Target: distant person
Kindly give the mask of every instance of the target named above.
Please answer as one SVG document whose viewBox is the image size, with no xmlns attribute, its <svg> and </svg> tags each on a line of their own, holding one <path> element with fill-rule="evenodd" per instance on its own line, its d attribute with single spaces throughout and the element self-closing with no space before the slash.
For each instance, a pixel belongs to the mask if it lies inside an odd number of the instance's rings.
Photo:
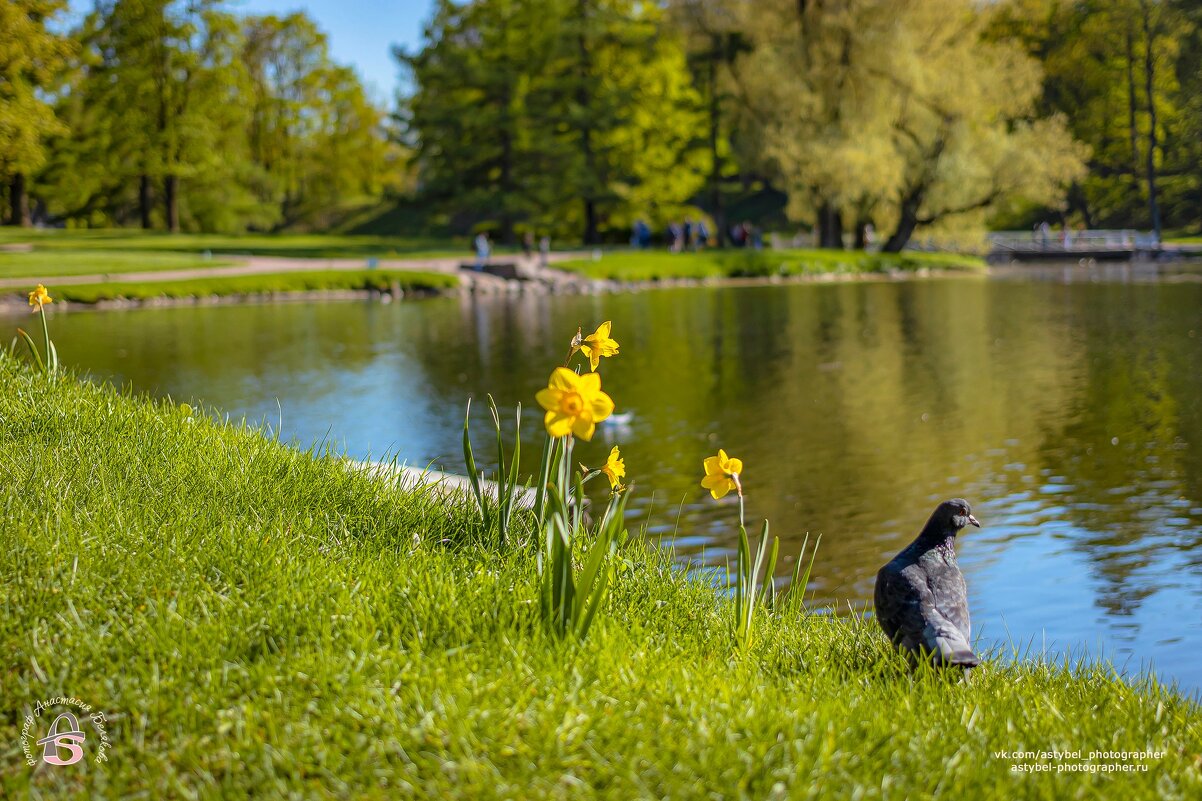
<svg viewBox="0 0 1202 801">
<path fill-rule="evenodd" d="M 736 247 L 742 248 L 746 245 L 745 231 L 742 224 L 733 224 L 730 228 L 729 233 L 732 244 Z"/>
<path fill-rule="evenodd" d="M 632 246 L 642 249 L 649 247 L 651 240 L 651 231 L 649 226 L 643 219 L 639 219 L 634 223 L 631 241 Z"/>
<path fill-rule="evenodd" d="M 671 252 L 675 253 L 679 252 L 682 248 L 683 230 L 680 224 L 676 222 L 671 222 L 668 227 L 670 246 Z"/>
<path fill-rule="evenodd" d="M 491 244 L 487 232 L 482 231 L 475 237 L 475 245 L 476 255 L 475 270 L 479 272 L 483 270 L 488 261 L 491 251 Z"/>
<path fill-rule="evenodd" d="M 540 266 L 544 269 L 548 267 L 549 261 L 550 245 L 551 241 L 549 235 L 544 235 L 540 238 L 539 245 Z"/>
<path fill-rule="evenodd" d="M 872 223 L 869 222 L 864 225 L 864 241 L 867 249 L 871 249 L 876 243 L 876 234 L 875 229 Z"/>
<path fill-rule="evenodd" d="M 525 260 L 529 261 L 533 258 L 534 240 L 534 233 L 530 230 L 526 230 L 522 237 L 522 249 Z"/>
<path fill-rule="evenodd" d="M 695 231 L 693 223 L 690 218 L 685 218 L 682 230 L 682 250 L 687 249 L 691 249 L 693 245 L 693 238 Z"/>
<path fill-rule="evenodd" d="M 696 232 L 696 250 L 704 249 L 708 245 L 709 237 L 709 232 L 708 227 L 703 219 L 697 221 Z"/>
</svg>

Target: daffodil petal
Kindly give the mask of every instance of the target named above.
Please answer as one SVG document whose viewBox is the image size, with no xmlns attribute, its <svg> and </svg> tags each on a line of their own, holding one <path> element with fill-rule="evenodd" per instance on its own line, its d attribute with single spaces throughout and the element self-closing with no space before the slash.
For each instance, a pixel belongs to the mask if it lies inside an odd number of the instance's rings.
<svg viewBox="0 0 1202 801">
<path fill-rule="evenodd" d="M 560 401 L 564 391 L 548 387 L 538 391 L 536 394 L 536 399 L 543 408 L 548 411 L 558 410 Z"/>
<path fill-rule="evenodd" d="M 726 470 L 729 474 L 741 474 L 743 471 L 743 463 L 741 459 L 733 458 L 729 460 Z"/>
<path fill-rule="evenodd" d="M 563 367 L 557 367 L 550 377 L 548 384 L 548 389 L 556 389 L 562 391 L 578 391 L 579 376 L 571 370 Z"/>
<path fill-rule="evenodd" d="M 598 340 L 605 340 L 609 339 L 612 331 L 612 322 L 609 321 L 604 322 L 597 328 L 592 337 Z"/>
<path fill-rule="evenodd" d="M 721 475 L 723 472 L 721 466 L 719 457 L 713 456 L 704 459 L 703 464 L 704 469 L 707 476 Z"/>
<path fill-rule="evenodd" d="M 563 414 L 557 411 L 548 411 L 544 418 L 545 427 L 549 435 L 556 438 L 565 436 L 572 432 L 573 422 L 577 419 Z"/>
<path fill-rule="evenodd" d="M 589 399 L 591 410 L 591 416 L 594 421 L 599 422 L 608 418 L 614 411 L 614 403 L 610 396 L 602 392 L 598 392 Z"/>
<path fill-rule="evenodd" d="M 572 419 L 571 427 L 571 431 L 580 439 L 584 441 L 590 441 L 595 431 L 595 422 L 582 415 Z"/>
</svg>

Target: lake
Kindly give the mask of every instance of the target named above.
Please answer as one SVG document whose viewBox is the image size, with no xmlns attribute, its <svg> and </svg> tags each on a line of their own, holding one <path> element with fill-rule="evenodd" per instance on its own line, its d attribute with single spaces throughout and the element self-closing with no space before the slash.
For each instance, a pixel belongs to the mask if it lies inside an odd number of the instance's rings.
<svg viewBox="0 0 1202 801">
<path fill-rule="evenodd" d="M 64 363 L 145 392 L 212 405 L 233 417 L 264 421 L 301 445 L 327 440 L 356 458 L 389 458 L 461 472 L 460 439 L 465 400 L 476 397 L 478 455 L 489 452 L 483 398 L 490 391 L 507 415 L 522 402 L 528 455 L 537 459 L 541 422 L 533 396 L 563 359 L 573 332 L 612 319 L 621 354 L 602 363 L 604 386 L 630 422 L 605 428 L 575 452 L 581 462 L 600 465 L 612 444 L 620 444 L 634 488 L 630 521 L 674 546 L 681 559 L 718 567 L 733 557 L 737 505 L 713 501 L 699 485 L 702 459 L 721 447 L 744 460 L 749 522 L 766 516 L 782 539 L 782 576 L 787 576 L 804 535 L 823 535 L 811 586 L 817 603 L 845 610 L 871 600 L 875 570 L 912 538 L 939 500 L 967 497 L 985 527 L 962 534 L 959 547 L 979 641 L 1019 652 L 1105 656 L 1130 674 L 1149 666 L 1193 692 L 1202 684 L 1202 283 L 1065 282 L 968 277 L 919 281 L 676 289 L 601 296 L 467 297 L 396 303 L 347 302 L 174 308 L 53 315 L 53 333 Z"/>
</svg>

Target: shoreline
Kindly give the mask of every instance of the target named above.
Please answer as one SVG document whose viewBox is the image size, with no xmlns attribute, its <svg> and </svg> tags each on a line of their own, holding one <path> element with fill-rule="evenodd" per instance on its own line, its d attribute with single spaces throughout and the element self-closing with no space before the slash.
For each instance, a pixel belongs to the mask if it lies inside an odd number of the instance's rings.
<svg viewBox="0 0 1202 801">
<path fill-rule="evenodd" d="M 899 270 L 880 272 L 837 272 L 760 276 L 715 276 L 694 278 L 684 277 L 642 280 L 592 279 L 562 270 L 542 270 L 536 278 L 524 280 L 503 279 L 489 274 L 460 271 L 458 286 L 382 290 L 372 289 L 338 289 L 250 292 L 199 295 L 101 299 L 93 303 L 56 299 L 54 308 L 66 311 L 102 311 L 201 306 L 248 305 L 326 301 L 375 301 L 386 304 L 396 301 L 475 295 L 494 296 L 563 295 L 596 295 L 680 288 L 708 288 L 863 282 L 892 282 L 941 278 L 977 278 L 990 276 L 993 269 L 969 270 L 921 268 L 916 270 Z M 0 314 L 11 314 L 29 308 L 24 291 L 0 295 Z"/>
</svg>

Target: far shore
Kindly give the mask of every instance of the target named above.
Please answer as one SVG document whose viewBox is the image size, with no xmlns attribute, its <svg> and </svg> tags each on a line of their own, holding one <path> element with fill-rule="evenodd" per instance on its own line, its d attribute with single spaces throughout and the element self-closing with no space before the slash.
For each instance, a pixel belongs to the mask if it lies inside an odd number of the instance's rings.
<svg viewBox="0 0 1202 801">
<path fill-rule="evenodd" d="M 826 272 L 785 275 L 677 277 L 636 280 L 594 279 L 556 269 L 534 269 L 535 277 L 520 280 L 504 279 L 488 274 L 464 269 L 440 273 L 458 280 L 454 285 L 375 288 L 340 288 L 287 291 L 272 290 L 206 294 L 203 289 L 185 294 L 162 294 L 144 297 L 106 297 L 91 301 L 72 300 L 71 287 L 81 285 L 78 276 L 49 277 L 43 281 L 56 299 L 54 310 L 79 311 L 282 303 L 337 301 L 371 301 L 389 303 L 394 301 L 470 295 L 491 296 L 584 295 L 618 293 L 677 288 L 729 287 L 860 282 L 887 282 L 944 278 L 970 278 L 988 275 L 989 269 L 974 270 L 927 268 L 878 272 Z M 24 284 L 34 285 L 25 278 L 20 292 L 12 292 L 13 286 L 0 286 L 0 313 L 14 313 L 28 308 Z M 158 274 L 143 274 L 141 278 L 150 279 L 158 286 Z M 181 289 L 194 287 L 196 282 L 181 281 Z M 316 265 L 296 270 L 300 272 L 324 269 Z M 131 277 L 122 276 L 121 285 L 135 283 Z M 108 285 L 117 290 L 116 276 Z M 265 277 L 288 273 L 262 273 Z M 6 279 L 5 284 L 14 284 L 14 279 Z"/>
</svg>

